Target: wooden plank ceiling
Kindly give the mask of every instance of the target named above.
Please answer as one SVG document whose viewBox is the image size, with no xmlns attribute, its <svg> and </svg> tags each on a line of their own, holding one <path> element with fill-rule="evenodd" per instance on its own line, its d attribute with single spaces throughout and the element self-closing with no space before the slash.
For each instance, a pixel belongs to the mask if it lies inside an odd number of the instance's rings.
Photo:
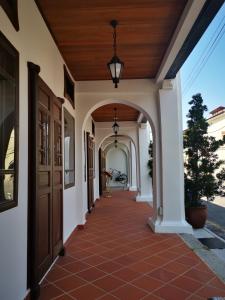
<svg viewBox="0 0 225 300">
<path fill-rule="evenodd" d="M 125 65 L 122 78 L 126 79 L 147 78 L 154 78 L 158 70 L 164 54 L 166 50 L 186 4 L 188 0 L 59 0 L 55 1 L 51 0 L 36 0 L 40 10 L 53 35 L 58 46 L 76 81 L 89 80 L 100 80 L 111 79 L 106 66 L 112 55 L 112 29 L 109 24 L 110 20 L 115 19 L 120 23 L 117 29 L 118 43 L 118 55 Z"/>
<path fill-rule="evenodd" d="M 113 123 L 115 113 L 114 108 L 118 109 L 117 110 L 117 119 L 118 125 L 120 121 L 137 121 L 137 119 L 139 115 L 139 111 L 129 106 L 121 104 L 109 104 L 101 107 L 96 110 L 92 113 L 92 118 L 93 118 L 95 122 L 111 122 Z"/>
</svg>

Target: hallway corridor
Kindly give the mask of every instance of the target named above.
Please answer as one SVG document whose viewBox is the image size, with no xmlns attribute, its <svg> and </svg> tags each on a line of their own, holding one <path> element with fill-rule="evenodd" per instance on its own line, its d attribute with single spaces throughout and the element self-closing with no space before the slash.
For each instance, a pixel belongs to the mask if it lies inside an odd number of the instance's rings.
<svg viewBox="0 0 225 300">
<path fill-rule="evenodd" d="M 116 299 L 127 300 L 135 300 L 139 299 L 150 300 L 164 299 L 169 300 L 199 300 L 214 296 L 225 296 L 225 286 L 215 275 L 184 243 L 179 236 L 172 234 L 154 234 L 146 223 L 151 213 L 151 207 L 145 203 L 138 203 L 133 200 L 135 192 L 115 191 L 112 198 L 102 198 L 97 202 L 94 210 L 88 217 L 85 228 L 74 232 L 66 246 L 66 256 L 58 259 L 55 265 L 43 281 L 41 289 L 41 300 L 57 299 L 62 300 L 91 300 L 95 299 L 110 300 Z"/>
</svg>

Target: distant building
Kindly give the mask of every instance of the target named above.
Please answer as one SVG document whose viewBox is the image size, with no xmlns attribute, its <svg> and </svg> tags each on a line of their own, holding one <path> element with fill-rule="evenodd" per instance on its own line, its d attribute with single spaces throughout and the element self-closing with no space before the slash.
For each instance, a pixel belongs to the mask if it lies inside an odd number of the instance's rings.
<svg viewBox="0 0 225 300">
<path fill-rule="evenodd" d="M 208 135 L 215 137 L 217 139 L 222 139 L 225 134 L 225 107 L 221 106 L 218 107 L 210 112 L 210 116 L 207 120 L 209 125 L 208 130 Z M 219 148 L 217 152 L 220 159 L 225 161 L 225 146 L 223 146 Z M 224 164 L 220 166 L 225 168 L 225 164 Z"/>
</svg>

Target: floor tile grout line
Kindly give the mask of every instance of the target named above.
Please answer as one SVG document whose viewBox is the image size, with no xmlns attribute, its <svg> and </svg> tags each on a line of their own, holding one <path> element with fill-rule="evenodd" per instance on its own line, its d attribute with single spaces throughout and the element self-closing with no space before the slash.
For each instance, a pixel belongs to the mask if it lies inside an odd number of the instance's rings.
<svg viewBox="0 0 225 300">
<path fill-rule="evenodd" d="M 197 294 L 197 292 L 198 292 L 202 289 L 206 287 L 208 284 L 213 278 L 212 278 L 204 284 L 205 285 L 195 291 L 194 294 L 195 295 L 199 296 L 200 297 L 202 297 Z M 213 276 L 217 278 L 219 277 L 215 276 Z M 219 289 L 218 287 L 217 289 Z"/>
<path fill-rule="evenodd" d="M 198 295 L 196 296 L 202 297 L 197 294 L 195 294 L 203 288 L 206 287 L 209 283 L 210 282 L 215 278 L 217 278 L 217 275 L 216 277 L 214 273 L 214 277 L 205 282 L 202 286 L 193 293 L 193 295 Z M 190 279 L 195 280 L 193 278 Z"/>
<path fill-rule="evenodd" d="M 121 257 L 125 255 L 123 254 L 115 258 L 111 258 L 109 259 L 108 257 L 108 259 L 104 257 L 104 259 L 105 259 L 109 262 L 113 261 L 120 258 Z M 158 254 L 153 254 L 149 256 L 146 258 L 141 259 L 138 261 L 145 261 L 147 259 L 156 255 L 158 256 L 161 253 L 156 253 Z M 186 256 L 186 254 L 182 254 L 179 258 Z M 78 259 L 76 260 L 80 261 L 83 261 L 83 259 Z M 93 255 L 89 256 L 85 258 L 84 259 L 89 258 Z M 94 266 L 96 267 L 102 264 L 101 262 L 100 264 Z M 177 260 L 178 259 L 177 257 L 173 260 Z M 129 255 L 133 253 L 129 252 Z M 172 260 L 168 262 L 168 263 L 172 262 Z M 136 251 L 140 250 L 142 249 L 139 249 Z M 168 251 L 170 250 L 166 250 L 164 251 Z M 65 266 L 61 266 L 62 268 Z M 148 264 L 147 261 L 146 263 Z M 134 252 L 136 252 L 135 250 Z"/>
<path fill-rule="evenodd" d="M 92 282 L 85 280 L 87 282 L 81 286 L 69 291 L 69 293 L 70 293 L 76 290 L 77 289 L 82 288 L 80 287 L 84 286 L 88 284 L 91 284 L 98 288 L 100 288 L 93 283 L 99 279 L 101 279 L 108 276 L 109 275 L 110 275 L 115 278 L 117 279 L 117 277 L 113 276 L 112 273 L 108 273 L 108 275 L 107 273 L 105 277 L 105 275 L 97 279 Z M 116 288 L 113 290 L 111 292 L 120 288 L 120 287 L 127 286 L 125 285 L 129 284 L 135 287 L 136 288 L 148 293 L 150 292 L 145 290 L 132 284 L 132 282 L 128 282 L 124 281 L 124 285 L 122 285 L 117 288 Z M 58 286 L 54 284 L 55 282 L 54 283 L 50 283 L 56 286 L 58 289 Z M 140 278 L 141 277 L 145 274 L 140 274 Z M 65 292 L 64 290 L 60 289 L 61 290 Z M 80 278 L 82 279 L 81 276 Z"/>
<path fill-rule="evenodd" d="M 144 248 L 149 246 L 153 246 L 157 244 L 163 243 L 168 240 L 172 239 L 173 238 L 168 238 L 162 241 L 154 241 L 151 245 L 145 246 L 142 247 Z M 84 250 L 83 247 L 79 247 L 79 241 L 77 246 L 81 251 Z M 88 249 L 94 247 L 94 246 L 89 246 L 91 247 L 85 247 L 85 250 L 89 251 L 88 250 Z M 127 246 L 130 246 L 134 243 L 132 242 L 128 243 L 127 242 Z M 141 238 L 135 241 L 136 242 L 137 242 L 141 240 L 143 240 L 143 238 Z M 119 239 L 115 239 L 110 241 L 111 242 L 117 242 L 115 241 Z M 98 243 L 96 243 L 94 242 L 95 246 L 98 246 L 100 245 Z M 183 245 L 183 242 L 182 239 L 180 245 Z M 99 243 L 102 244 L 101 246 L 104 247 L 104 244 L 104 243 Z M 144 238 L 147 239 L 147 238 L 148 237 Z M 173 248 L 173 246 L 170 247 Z M 106 242 L 107 244 L 107 241 Z"/>
<path fill-rule="evenodd" d="M 225 288 L 225 284 L 215 273 L 214 276 L 210 281 L 213 281 L 215 279 L 219 280 L 220 283 L 224 285 L 224 289 Z M 209 284 L 209 283 L 208 282 L 208 284 Z"/>
<path fill-rule="evenodd" d="M 89 285 L 93 285 L 92 282 L 88 281 L 84 279 L 82 280 L 86 282 L 85 283 L 73 289 L 66 292 L 61 288 L 59 287 L 54 283 L 51 284 L 53 285 L 58 289 L 62 291 L 66 294 L 70 296 L 70 297 L 74 297 L 70 295 L 72 294 L 71 293 L 78 289 L 83 287 L 89 284 Z M 57 297 L 61 297 L 59 296 L 61 295 L 57 296 Z M 76 300 L 76 296 L 74 299 Z M 103 289 L 100 290 L 104 291 Z M 100 289 L 99 286 L 98 288 Z M 51 298 L 54 299 L 56 298 Z M 103 278 L 102 276 L 101 278 Z"/>
<path fill-rule="evenodd" d="M 97 268 L 98 265 L 95 266 L 89 265 L 91 267 L 88 267 L 82 270 L 83 271 L 76 272 L 72 272 L 68 270 L 65 268 L 62 267 L 64 266 L 58 266 L 57 264 L 57 267 L 61 268 L 67 271 L 68 272 L 70 272 L 70 274 L 68 274 L 62 277 L 61 278 L 54 281 L 49 281 L 48 279 L 48 282 L 53 283 L 54 283 L 61 280 L 66 278 L 72 275 L 80 276 L 77 274 L 81 272 L 82 272 L 89 269 L 90 268 L 94 267 L 95 268 L 99 270 L 105 272 L 102 270 Z M 110 273 L 110 272 L 105 273 L 108 274 L 106 273 L 111 274 L 112 274 L 122 269 L 127 267 L 128 268 L 132 266 L 132 265 L 138 263 L 136 262 L 127 266 L 125 266 L 121 265 L 121 268 L 120 268 L 115 271 Z M 167 263 L 168 264 L 176 260 L 177 258 L 173 260 L 172 260 Z M 115 259 L 110 259 L 109 262 L 114 260 Z M 144 273 L 143 272 L 141 276 L 145 274 L 147 274 L 148 273 Z M 166 264 L 160 267 L 160 268 L 164 266 L 166 266 Z M 185 254 L 182 256 L 181 257 L 185 256 Z M 144 260 L 141 260 L 138 262 L 142 261 Z M 153 268 L 155 269 L 158 267 Z M 81 278 L 82 280 L 82 277 L 78 277 Z M 74 263 L 76 263 L 75 261 Z M 99 265 L 101 265 L 100 263 Z M 105 277 L 104 275 L 103 277 Z"/>
<path fill-rule="evenodd" d="M 62 292 L 64 293 L 59 295 L 58 296 L 50 298 L 47 300 L 52 300 L 62 297 L 63 294 L 64 294 L 71 296 L 69 294 L 62 289 L 55 285 L 53 284 L 55 283 L 51 283 L 51 285 L 52 285 Z"/>
<path fill-rule="evenodd" d="M 79 277 L 79 273 L 84 272 L 82 271 L 86 271 L 89 269 L 85 269 L 85 270 L 75 273 L 70 274 L 70 278 L 72 276 L 77 277 L 82 280 L 85 281 L 85 284 L 82 284 L 82 286 L 86 285 L 88 283 L 93 283 L 91 282 L 96 281 L 94 280 L 92 281 L 91 279 L 91 281 L 84 278 L 80 276 Z M 57 287 L 58 287 L 57 284 L 61 279 L 65 279 L 68 277 L 64 277 L 56 281 L 52 282 L 52 284 L 53 284 Z M 106 277 L 107 275 L 108 274 L 102 271 L 102 272 L 106 274 L 103 275 L 97 279 L 96 280 Z M 78 289 L 76 288 L 72 290 Z"/>
<path fill-rule="evenodd" d="M 168 282 L 164 284 L 163 284 L 158 288 L 154 289 L 151 293 L 152 293 L 171 283 L 173 280 L 177 279 L 182 276 L 187 272 L 189 271 L 185 271 L 184 273 L 180 274 L 172 279 Z M 137 286 L 131 283 L 134 281 L 144 276 L 149 276 L 147 275 L 151 272 L 147 273 L 142 273 L 141 276 L 140 276 L 129 282 L 125 282 L 127 283 L 124 285 L 129 284 L 144 291 L 149 293 L 150 292 Z M 187 291 L 174 285 L 175 287 L 184 291 L 187 292 Z M 192 279 L 198 283 L 200 282 L 198 281 L 194 279 Z M 112 275 L 114 274 L 111 274 L 114 278 L 118 278 L 115 276 Z M 162 281 L 157 278 L 156 279 L 160 281 Z M 209 281 L 210 281 L 213 279 L 211 278 Z M 174 271 L 173 273 L 175 274 Z M 152 277 L 151 274 L 150 276 Z"/>
<path fill-rule="evenodd" d="M 170 236 L 166 236 L 162 239 L 164 240 L 158 241 L 156 242 L 164 242 L 170 239 L 174 239 L 173 235 L 172 237 Z M 180 241 L 180 244 L 183 245 L 183 244 L 185 245 L 184 241 L 180 238 L 179 234 L 174 234 L 176 238 L 178 237 Z M 124 230 L 118 231 L 119 230 L 115 231 L 118 233 L 119 232 L 123 233 L 125 232 Z M 138 235 L 136 233 L 134 234 L 132 233 L 127 236 L 126 237 L 134 235 Z M 150 228 L 149 227 L 149 232 L 152 236 L 152 232 Z M 111 240 L 111 242 L 116 241 L 118 238 Z M 97 244 L 95 242 L 91 241 L 90 242 Z M 144 238 L 141 238 L 136 241 L 143 239 Z M 100 234 L 103 231 L 99 231 Z M 72 243 L 72 241 L 69 242 Z M 91 247 L 90 245 L 89 249 Z M 108 231 L 107 234 L 108 236 Z M 85 239 L 84 242 L 86 241 Z"/>
<path fill-rule="evenodd" d="M 159 244 L 164 242 L 168 240 L 168 239 L 172 239 L 173 238 L 169 238 L 167 239 L 162 241 L 152 242 L 154 243 L 146 246 L 140 247 L 142 248 L 136 248 L 135 250 L 134 250 L 130 252 L 135 252 L 136 250 L 136 249 L 141 250 L 143 250 L 145 248 L 152 246 L 158 245 L 160 246 Z M 172 246 L 167 249 L 167 250 L 171 250 L 173 248 L 177 247 L 177 244 L 176 246 Z M 180 239 L 181 243 L 178 245 L 185 245 L 181 238 Z M 127 246 L 132 245 L 132 243 L 128 243 Z M 84 249 L 80 248 L 79 247 L 80 251 L 83 251 Z M 88 248 L 92 248 L 90 247 L 87 248 L 85 248 L 86 251 L 88 251 Z M 96 244 L 96 246 L 99 246 L 99 244 Z M 177 237 L 179 237 L 178 234 Z M 164 250 L 160 251 L 163 252 L 163 251 Z M 72 250 L 71 253 L 73 253 Z M 113 242 L 112 240 L 111 242 Z"/>
</svg>

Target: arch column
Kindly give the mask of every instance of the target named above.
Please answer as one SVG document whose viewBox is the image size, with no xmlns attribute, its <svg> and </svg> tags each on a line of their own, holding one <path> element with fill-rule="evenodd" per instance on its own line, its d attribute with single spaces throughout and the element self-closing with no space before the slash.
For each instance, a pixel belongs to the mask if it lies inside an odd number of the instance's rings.
<svg viewBox="0 0 225 300">
<path fill-rule="evenodd" d="M 137 176 L 136 159 L 136 154 L 134 145 L 130 140 L 130 178 L 131 180 L 129 190 L 132 191 L 137 191 Z"/>
<path fill-rule="evenodd" d="M 147 124 L 145 123 L 141 123 L 139 124 L 138 133 L 138 139 L 139 155 L 138 160 L 139 158 L 139 189 L 138 194 L 136 198 L 136 201 L 143 201 L 152 202 L 152 186 L 151 179 L 149 176 L 149 171 L 147 165 L 149 157 L 148 150 L 150 139 L 150 134 L 148 130 L 147 129 Z"/>
<path fill-rule="evenodd" d="M 184 181 L 183 158 L 183 142 L 182 119 L 181 107 L 180 84 L 179 77 L 174 80 L 165 80 L 162 87 L 159 91 L 159 110 L 160 116 L 159 120 L 160 124 L 161 156 L 161 200 L 157 209 L 157 218 L 149 220 L 149 224 L 155 232 L 175 233 L 192 233 L 192 227 L 185 221 L 184 204 Z"/>
</svg>

